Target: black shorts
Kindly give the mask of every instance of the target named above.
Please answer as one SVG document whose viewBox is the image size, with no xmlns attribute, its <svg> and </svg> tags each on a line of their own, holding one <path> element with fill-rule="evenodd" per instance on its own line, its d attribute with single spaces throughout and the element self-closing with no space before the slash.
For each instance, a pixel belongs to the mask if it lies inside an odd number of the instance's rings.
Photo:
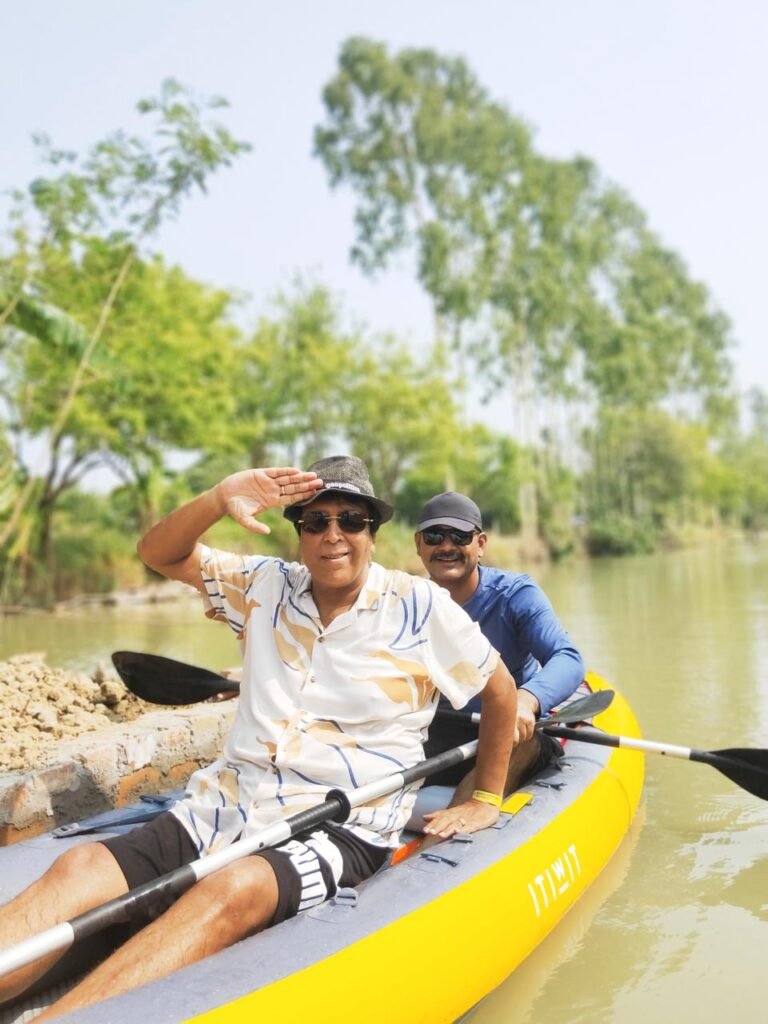
<svg viewBox="0 0 768 1024">
<path fill-rule="evenodd" d="M 300 834 L 277 847 L 252 854 L 266 859 L 274 871 L 278 885 L 278 905 L 270 924 L 275 924 L 334 896 L 338 887 L 353 887 L 377 871 L 388 858 L 390 850 L 366 843 L 346 829 L 327 824 L 309 833 Z M 126 833 L 102 841 L 116 859 L 130 890 L 151 881 L 198 859 L 197 849 L 184 827 L 171 812 L 165 812 L 153 820 Z M 153 909 L 154 915 L 167 909 L 167 905 Z"/>
<path fill-rule="evenodd" d="M 424 748 L 426 758 L 432 757 L 454 747 L 465 744 L 477 739 L 478 735 L 478 726 L 470 723 L 448 718 L 442 719 L 436 717 L 431 724 Z M 456 787 L 475 764 L 474 757 L 429 776 L 424 784 Z"/>
<path fill-rule="evenodd" d="M 436 718 L 431 724 L 427 741 L 425 745 L 425 757 L 431 757 L 457 746 L 477 739 L 478 727 L 470 723 L 448 719 Z M 538 756 L 521 780 L 523 785 L 563 755 L 562 745 L 555 739 L 540 732 L 536 732 L 540 747 Z M 456 787 L 475 764 L 475 757 L 430 776 L 427 785 L 439 785 Z"/>
</svg>

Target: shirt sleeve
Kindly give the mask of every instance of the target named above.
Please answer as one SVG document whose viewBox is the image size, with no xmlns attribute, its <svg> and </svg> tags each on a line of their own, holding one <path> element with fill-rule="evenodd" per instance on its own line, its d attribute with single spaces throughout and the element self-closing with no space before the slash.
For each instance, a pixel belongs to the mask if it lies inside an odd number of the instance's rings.
<svg viewBox="0 0 768 1024">
<path fill-rule="evenodd" d="M 226 552 L 202 545 L 201 575 L 205 588 L 203 606 L 207 617 L 227 623 L 240 639 L 245 634 L 249 617 L 254 608 L 260 607 L 258 593 L 273 569 L 276 559 L 260 556 L 249 556 Z"/>
<path fill-rule="evenodd" d="M 512 625 L 523 643 L 542 667 L 530 678 L 523 683 L 521 688 L 528 690 L 538 699 L 541 716 L 548 715 L 552 708 L 566 699 L 575 691 L 584 678 L 585 666 L 581 655 L 568 634 L 559 621 L 544 591 L 531 580 L 516 593 L 512 610 L 513 620 Z"/>
<path fill-rule="evenodd" d="M 428 640 L 425 657 L 432 682 L 456 709 L 462 708 L 468 701 L 482 690 L 498 664 L 499 655 L 482 633 L 479 627 L 459 605 L 454 602 L 447 591 L 427 581 L 420 581 L 419 586 L 429 587 L 431 602 L 429 617 Z"/>
</svg>

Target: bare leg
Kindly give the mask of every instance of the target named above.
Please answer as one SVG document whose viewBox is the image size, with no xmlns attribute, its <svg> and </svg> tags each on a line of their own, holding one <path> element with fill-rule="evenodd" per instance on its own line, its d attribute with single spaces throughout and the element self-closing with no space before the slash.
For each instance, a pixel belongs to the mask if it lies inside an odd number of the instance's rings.
<svg viewBox="0 0 768 1024">
<path fill-rule="evenodd" d="M 247 857 L 200 881 L 159 918 L 145 927 L 36 1020 L 42 1021 L 83 1008 L 161 977 L 223 949 L 244 937 L 265 928 L 275 912 L 278 896 L 277 880 L 269 863 L 261 857 Z"/>
<path fill-rule="evenodd" d="M 76 847 L 59 857 L 41 878 L 0 909 L 0 948 L 7 948 L 59 923 L 69 920 L 89 909 L 127 892 L 126 881 L 112 854 L 101 844 L 93 843 Z M 0 979 L 0 1003 L 22 992 L 54 964 L 66 951 L 51 954 Z"/>
</svg>

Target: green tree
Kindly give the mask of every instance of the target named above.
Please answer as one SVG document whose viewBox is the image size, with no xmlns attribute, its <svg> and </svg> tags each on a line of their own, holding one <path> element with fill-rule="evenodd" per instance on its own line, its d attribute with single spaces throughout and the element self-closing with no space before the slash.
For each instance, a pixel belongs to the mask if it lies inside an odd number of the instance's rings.
<svg viewBox="0 0 768 1024">
<path fill-rule="evenodd" d="M 415 273 L 433 303 L 436 341 L 463 344 L 462 331 L 479 318 L 493 291 L 498 263 L 500 208 L 510 209 L 510 193 L 520 196 L 528 185 L 532 149 L 528 127 L 489 97 L 462 59 L 443 57 L 430 50 L 405 50 L 391 56 L 382 44 L 355 37 L 342 46 L 338 73 L 324 88 L 326 122 L 315 130 L 315 147 L 334 187 L 346 184 L 354 190 L 358 201 L 355 217 L 357 237 L 350 257 L 367 273 L 374 274 L 388 266 L 402 250 L 413 253 Z"/>
<path fill-rule="evenodd" d="M 324 88 L 327 122 L 315 130 L 316 151 L 327 168 L 332 185 L 350 184 L 359 199 L 356 213 L 357 237 L 351 258 L 370 274 L 384 268 L 403 248 L 413 252 L 417 276 L 432 300 L 438 352 L 448 339 L 456 348 L 473 350 L 488 382 L 530 379 L 526 357 L 533 351 L 530 334 L 512 341 L 512 332 L 503 324 L 498 300 L 509 297 L 511 275 L 500 274 L 524 238 L 530 240 L 539 230 L 526 224 L 543 163 L 534 157 L 528 128 L 500 105 L 493 102 L 462 60 L 443 57 L 429 50 L 406 50 L 391 57 L 383 45 L 359 38 L 348 40 L 341 51 L 338 74 Z M 502 374 L 496 372 L 498 362 L 487 357 L 488 348 L 503 335 L 510 341 Z M 516 345 L 514 366 L 510 351 Z M 467 343 L 467 330 L 475 332 Z"/>
<path fill-rule="evenodd" d="M 296 464 L 306 465 L 337 447 L 351 447 L 365 458 L 379 487 L 393 495 L 402 475 L 416 457 L 433 458 L 444 473 L 457 427 L 455 404 L 441 370 L 433 361 L 418 362 L 396 338 L 367 338 L 360 329 L 346 329 L 338 303 L 324 286 L 298 279 L 291 291 L 278 294 L 273 315 L 261 319 L 253 336 L 238 348 L 238 434 L 253 466 L 271 458 L 285 458 Z"/>
<path fill-rule="evenodd" d="M 723 447 L 722 458 L 728 469 L 719 492 L 724 510 L 736 524 L 755 534 L 768 530 L 768 394 L 760 388 L 753 388 L 747 395 L 748 428 L 746 434 L 739 434 L 734 429 Z"/>
<path fill-rule="evenodd" d="M 513 440 L 481 424 L 473 424 L 456 429 L 449 448 L 445 452 L 451 472 L 451 479 L 447 480 L 440 462 L 432 458 L 418 458 L 409 470 L 399 489 L 397 500 L 398 513 L 415 526 L 421 506 L 434 494 L 447 489 L 457 490 L 472 497 L 479 505 L 487 528 L 507 532 L 518 531 L 520 523 L 517 497 L 522 461 L 520 448 Z"/>
<path fill-rule="evenodd" d="M 345 329 L 337 302 L 326 288 L 317 283 L 297 279 L 292 289 L 276 295 L 273 314 L 262 318 L 252 336 L 239 346 L 236 383 L 238 438 L 252 465 L 264 465 L 272 458 L 285 459 L 292 464 L 305 465 L 328 453 L 334 439 L 342 435 L 344 424 L 342 398 L 358 370 L 356 366 L 357 353 L 362 343 L 358 332 Z"/>
<path fill-rule="evenodd" d="M 52 528 L 56 507 L 65 492 L 75 487 L 87 472 L 108 467 L 131 490 L 135 512 L 134 530 L 143 529 L 157 517 L 159 496 L 168 467 L 168 455 L 174 451 L 192 452 L 231 449 L 236 445 L 231 433 L 234 408 L 235 329 L 225 320 L 231 298 L 188 279 L 178 268 L 166 268 L 159 258 L 149 261 L 135 260 L 132 273 L 116 298 L 113 316 L 105 328 L 102 345 L 93 353 L 64 426 L 49 447 L 47 472 L 36 479 L 32 533 L 27 537 L 30 559 L 45 579 L 52 573 Z M 76 348 L 69 351 L 50 343 L 49 337 L 15 331 L 6 350 L 6 375 L 0 391 L 12 416 L 19 443 L 46 438 L 79 358 Z M 86 321 L 95 314 L 90 298 L 100 279 L 110 277 L 119 254 L 99 239 L 87 246 L 82 258 L 65 276 L 59 264 L 57 274 L 48 280 L 50 297 L 65 300 Z M 54 306 L 46 306 L 48 318 L 55 324 Z M 62 317 L 64 330 L 70 319 Z"/>
<path fill-rule="evenodd" d="M 0 421 L 0 527 L 11 511 L 18 488 L 17 470 L 9 437 L 7 434 L 5 422 Z"/>
<path fill-rule="evenodd" d="M 593 465 L 584 479 L 588 522 L 588 544 L 595 553 L 621 553 L 625 550 L 649 550 L 659 536 L 672 534 L 687 522 L 705 524 L 720 515 L 728 483 L 722 463 L 711 447 L 710 436 L 702 424 L 684 422 L 658 410 L 641 413 L 606 408 L 602 410 L 596 427 L 589 439 Z"/>
<path fill-rule="evenodd" d="M 84 157 L 52 147 L 46 137 L 36 139 L 51 173 L 31 183 L 26 203 L 18 196 L 11 214 L 10 232 L 13 248 L 0 274 L 0 328 L 15 327 L 33 331 L 40 342 L 57 346 L 70 341 L 79 352 L 46 427 L 47 459 L 43 469 L 25 469 L 25 479 L 0 530 L 0 550 L 10 544 L 19 555 L 20 539 L 31 535 L 36 512 L 49 489 L 46 484 L 69 429 L 70 418 L 120 294 L 144 247 L 166 218 L 178 214 L 183 199 L 196 189 L 204 189 L 210 174 L 229 163 L 248 147 L 234 139 L 222 125 L 209 121 L 209 112 L 225 105 L 221 99 L 198 100 L 172 80 L 164 82 L 158 97 L 140 102 L 139 111 L 157 121 L 152 139 L 118 133 L 96 144 Z M 93 280 L 93 316 L 87 318 L 87 338 L 69 329 L 68 304 L 63 304 L 65 316 L 44 314 L 57 275 L 68 277 L 71 266 L 79 264 L 83 275 L 99 241 L 113 254 L 111 277 Z M 36 219 L 36 231 L 26 229 L 21 209 L 27 205 Z M 35 327 L 29 322 L 35 311 L 44 313 Z"/>
<path fill-rule="evenodd" d="M 436 478 L 445 482 L 449 480 L 460 430 L 455 403 L 441 369 L 432 361 L 418 362 L 402 344 L 391 338 L 384 338 L 368 344 L 367 352 L 358 350 L 354 374 L 343 400 L 344 431 L 353 451 L 365 459 L 378 486 L 384 495 L 394 498 L 405 475 L 416 464 L 429 465 Z"/>
<path fill-rule="evenodd" d="M 691 279 L 681 258 L 663 246 L 644 228 L 629 241 L 618 239 L 615 261 L 606 263 L 602 277 L 604 294 L 600 301 L 593 295 L 583 308 L 576 336 L 585 357 L 585 379 L 600 404 L 645 409 L 672 398 L 686 412 L 718 424 L 733 413 L 732 380 L 730 321 L 716 308 L 705 286 Z"/>
<path fill-rule="evenodd" d="M 416 275 L 433 302 L 437 339 L 469 354 L 487 391 L 509 388 L 515 436 L 521 447 L 520 519 L 523 532 L 532 532 L 536 523 L 536 460 L 542 432 L 554 437 L 554 404 L 571 403 L 575 412 L 607 405 L 642 410 L 675 407 L 720 429 L 733 413 L 729 326 L 702 284 L 692 280 L 679 256 L 664 248 L 648 228 L 643 212 L 584 158 L 558 162 L 535 152 L 528 128 L 488 94 L 462 60 L 412 48 L 391 55 L 380 43 L 353 37 L 342 47 L 337 72 L 324 89 L 326 117 L 315 133 L 316 150 L 334 186 L 348 185 L 356 194 L 356 238 L 351 258 L 370 274 L 387 267 L 398 253 L 412 253 Z"/>
</svg>

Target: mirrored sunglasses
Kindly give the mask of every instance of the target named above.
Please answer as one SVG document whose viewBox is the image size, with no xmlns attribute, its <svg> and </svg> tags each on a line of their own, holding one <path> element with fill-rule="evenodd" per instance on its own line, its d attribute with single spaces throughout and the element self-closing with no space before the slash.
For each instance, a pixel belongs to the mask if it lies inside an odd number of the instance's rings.
<svg viewBox="0 0 768 1024">
<path fill-rule="evenodd" d="M 461 546 L 466 546 L 470 544 L 477 531 L 471 531 L 469 532 L 451 528 L 430 528 L 422 531 L 422 538 L 427 545 L 436 546 L 440 544 L 448 537 L 454 545 Z"/>
<path fill-rule="evenodd" d="M 340 529 L 345 533 L 354 534 L 362 532 L 368 524 L 375 522 L 373 518 L 365 516 L 362 512 L 354 510 L 345 510 L 335 517 L 320 511 L 308 512 L 301 518 L 296 521 L 300 529 L 310 534 L 321 534 L 327 530 L 331 522 L 337 522 Z"/>
</svg>

